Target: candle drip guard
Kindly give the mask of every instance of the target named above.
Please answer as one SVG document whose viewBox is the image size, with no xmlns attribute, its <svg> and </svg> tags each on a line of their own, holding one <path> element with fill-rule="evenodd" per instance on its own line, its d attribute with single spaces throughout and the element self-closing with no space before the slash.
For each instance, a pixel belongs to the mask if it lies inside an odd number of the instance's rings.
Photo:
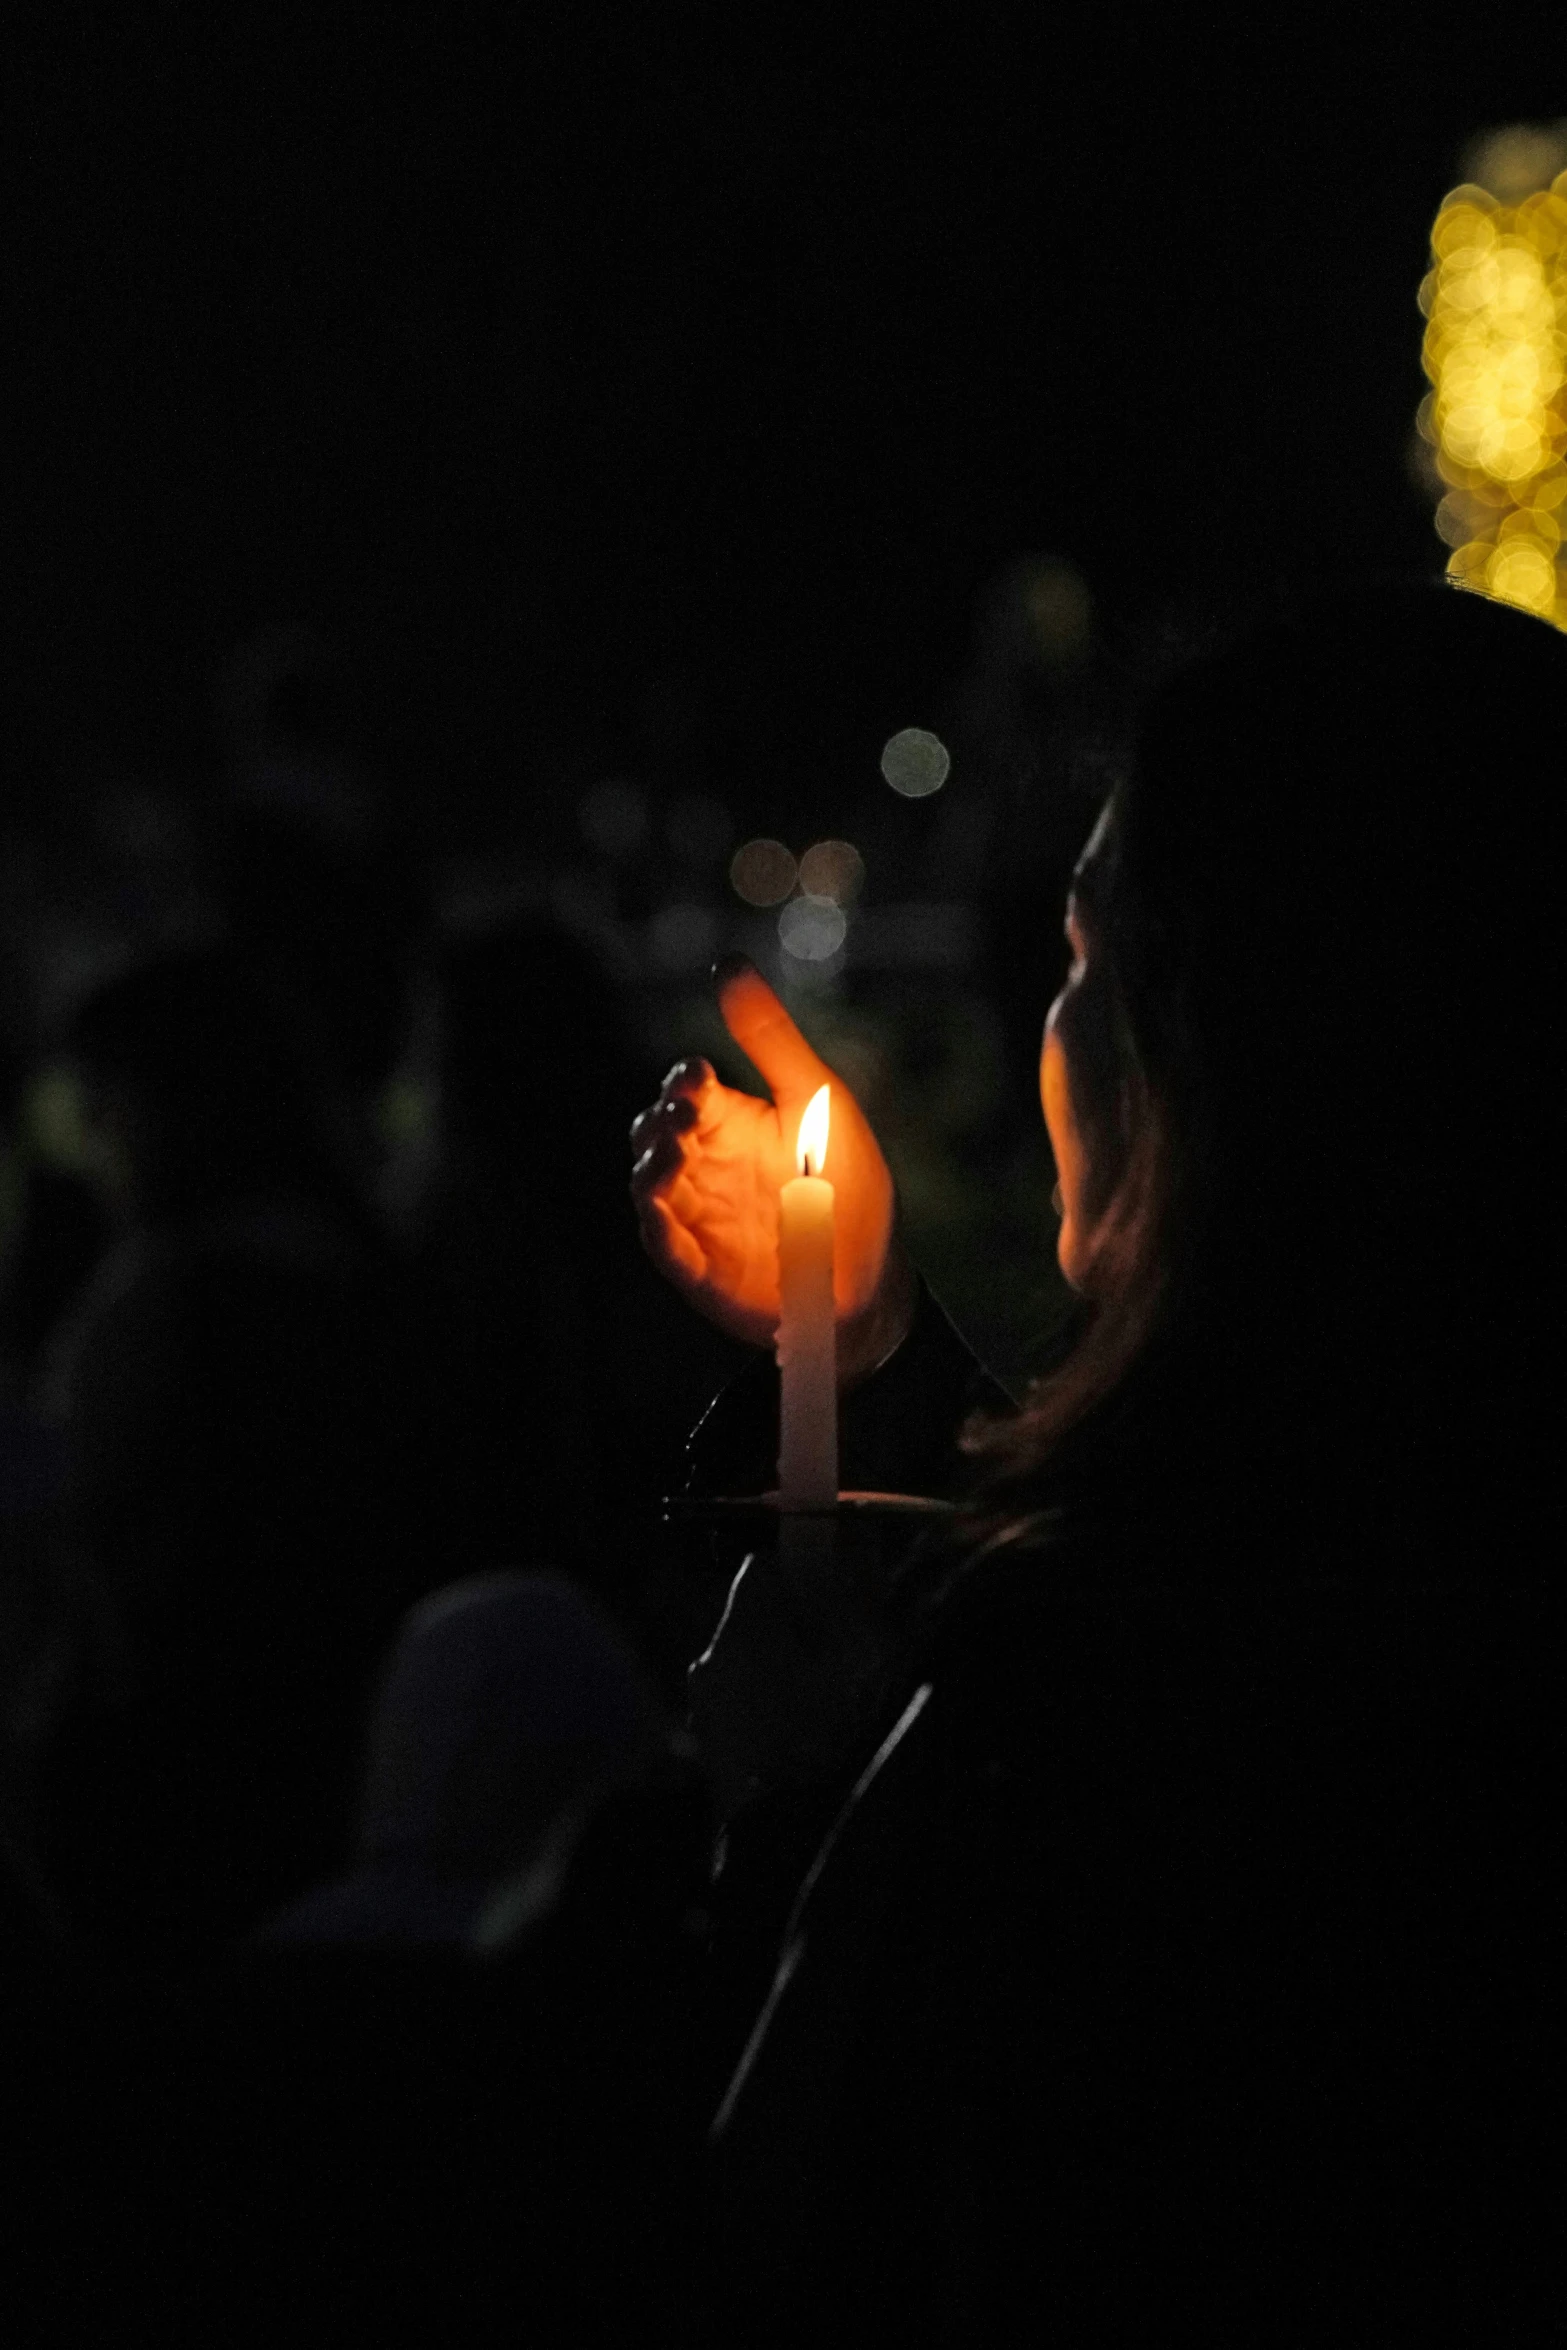
<svg viewBox="0 0 1567 2350">
<path fill-rule="evenodd" d="M 871 1491 L 840 1491 L 835 1504 L 784 1510 L 778 1491 L 742 1496 L 668 1496 L 660 1504 L 666 1538 L 676 1546 L 685 1573 L 697 1584 L 710 1585 L 718 1606 L 747 1555 L 783 1557 L 836 1566 L 863 1581 L 871 1597 L 879 1597 L 917 1541 L 951 1516 L 954 1504 L 931 1496 Z"/>
<path fill-rule="evenodd" d="M 804 1520 L 824 1522 L 840 1529 L 899 1523 L 912 1530 L 952 1513 L 953 1503 L 931 1496 L 869 1491 L 840 1491 L 835 1502 L 818 1507 L 784 1509 L 777 1490 L 741 1496 L 682 1495 L 665 1497 L 660 1505 L 667 1526 L 716 1526 L 764 1534 L 770 1527 L 775 1534 L 780 1523 Z"/>
</svg>

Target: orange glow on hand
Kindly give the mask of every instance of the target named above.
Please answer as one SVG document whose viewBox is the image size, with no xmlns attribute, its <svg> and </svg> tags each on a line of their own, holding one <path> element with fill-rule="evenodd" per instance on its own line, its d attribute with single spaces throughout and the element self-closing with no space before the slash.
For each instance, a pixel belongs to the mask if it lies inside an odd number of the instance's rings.
<svg viewBox="0 0 1567 2350">
<path fill-rule="evenodd" d="M 906 1332 L 918 1293 L 912 1270 L 894 1234 L 896 1200 L 887 1163 L 849 1083 L 828 1069 L 754 965 L 740 960 L 718 974 L 718 1006 L 727 1030 L 774 1097 L 770 1099 L 723 1086 L 705 1061 L 678 1064 L 655 1104 L 633 1126 L 633 1196 L 647 1251 L 681 1294 L 719 1328 L 750 1345 L 773 1347 L 780 1317 L 779 1234 L 783 1193 L 798 1176 L 802 1153 L 809 1173 L 820 1176 L 826 1155 L 830 1104 L 834 1230 L 833 1287 L 838 1321 L 837 1366 L 840 1381 L 854 1380 L 886 1356 Z"/>
<path fill-rule="evenodd" d="M 801 1118 L 797 1146 L 797 1163 L 800 1174 L 820 1176 L 823 1171 L 828 1141 L 830 1085 L 823 1084 L 811 1098 Z"/>
</svg>

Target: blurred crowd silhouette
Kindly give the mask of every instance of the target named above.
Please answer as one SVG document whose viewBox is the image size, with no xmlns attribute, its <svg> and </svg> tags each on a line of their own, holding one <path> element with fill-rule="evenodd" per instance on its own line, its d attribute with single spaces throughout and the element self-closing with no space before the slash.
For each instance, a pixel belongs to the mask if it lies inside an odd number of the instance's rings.
<svg viewBox="0 0 1567 2350">
<path fill-rule="evenodd" d="M 0 1923 L 23 2037 L 6 2181 L 37 2235 L 7 2294 L 43 2340 L 80 2341 L 132 2323 L 184 2341 L 270 2322 L 339 2329 L 485 2292 L 523 2201 L 537 2308 L 605 2306 L 665 2237 L 710 2069 L 682 2041 L 713 1828 L 702 1775 L 674 1725 L 690 1633 L 678 1577 L 658 1571 L 658 1506 L 729 1353 L 667 1295 L 643 1260 L 625 1198 L 625 1131 L 650 1081 L 623 996 L 580 934 L 543 907 L 443 921 L 419 855 L 376 808 L 311 672 L 282 661 L 225 782 L 199 808 L 134 921 L 102 920 L 87 955 L 18 906 L 7 937 L 0 1070 L 6 1186 L 0 1272 L 0 1702 Z M 71 873 L 48 809 L 23 805 L 43 751 L 19 728 L 11 867 Z M 84 2198 L 99 2211 L 92 2238 L 59 2267 L 42 2243 L 65 2244 Z M 649 2204 L 642 2255 L 628 2249 L 621 2177 Z M 574 2215 L 581 2200 L 615 2230 L 595 2266 Z"/>
</svg>

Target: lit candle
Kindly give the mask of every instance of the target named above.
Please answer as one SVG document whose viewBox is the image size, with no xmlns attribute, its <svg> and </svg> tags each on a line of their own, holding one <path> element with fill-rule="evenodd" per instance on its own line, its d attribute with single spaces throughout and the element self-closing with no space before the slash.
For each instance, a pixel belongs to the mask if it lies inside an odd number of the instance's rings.
<svg viewBox="0 0 1567 2350">
<path fill-rule="evenodd" d="M 836 1337 L 833 1283 L 834 1190 L 821 1174 L 827 1146 L 830 1088 L 824 1084 L 810 1101 L 800 1123 L 797 1151 L 800 1174 L 781 1187 L 779 1211 L 779 1276 L 781 1309 L 776 1344 L 781 1380 L 779 1481 L 781 1506 L 785 1511 L 829 1507 L 837 1501 Z"/>
</svg>

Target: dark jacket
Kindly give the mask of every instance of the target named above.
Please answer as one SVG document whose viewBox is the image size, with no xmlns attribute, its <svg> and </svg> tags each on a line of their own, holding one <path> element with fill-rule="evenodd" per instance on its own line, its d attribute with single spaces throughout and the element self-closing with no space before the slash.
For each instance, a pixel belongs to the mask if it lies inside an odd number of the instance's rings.
<svg viewBox="0 0 1567 2350">
<path fill-rule="evenodd" d="M 1295 2342 L 1529 2339 L 1544 2310 L 1545 2192 L 1536 2158 L 1561 1952 L 1547 1822 L 1557 1690 L 1553 1594 L 1533 1563 L 1432 1558 L 1428 1571 L 1386 1577 L 1373 1540 L 1327 1555 L 1214 1553 L 1191 1524 L 1129 1530 L 1083 1516 L 1037 1523 L 961 1572 L 902 1689 L 895 1722 L 838 1814 L 789 1919 L 771 1993 L 717 2121 L 712 2161 L 725 2259 L 717 2331 L 728 2339 L 979 2342 L 1246 2339 Z"/>
</svg>

